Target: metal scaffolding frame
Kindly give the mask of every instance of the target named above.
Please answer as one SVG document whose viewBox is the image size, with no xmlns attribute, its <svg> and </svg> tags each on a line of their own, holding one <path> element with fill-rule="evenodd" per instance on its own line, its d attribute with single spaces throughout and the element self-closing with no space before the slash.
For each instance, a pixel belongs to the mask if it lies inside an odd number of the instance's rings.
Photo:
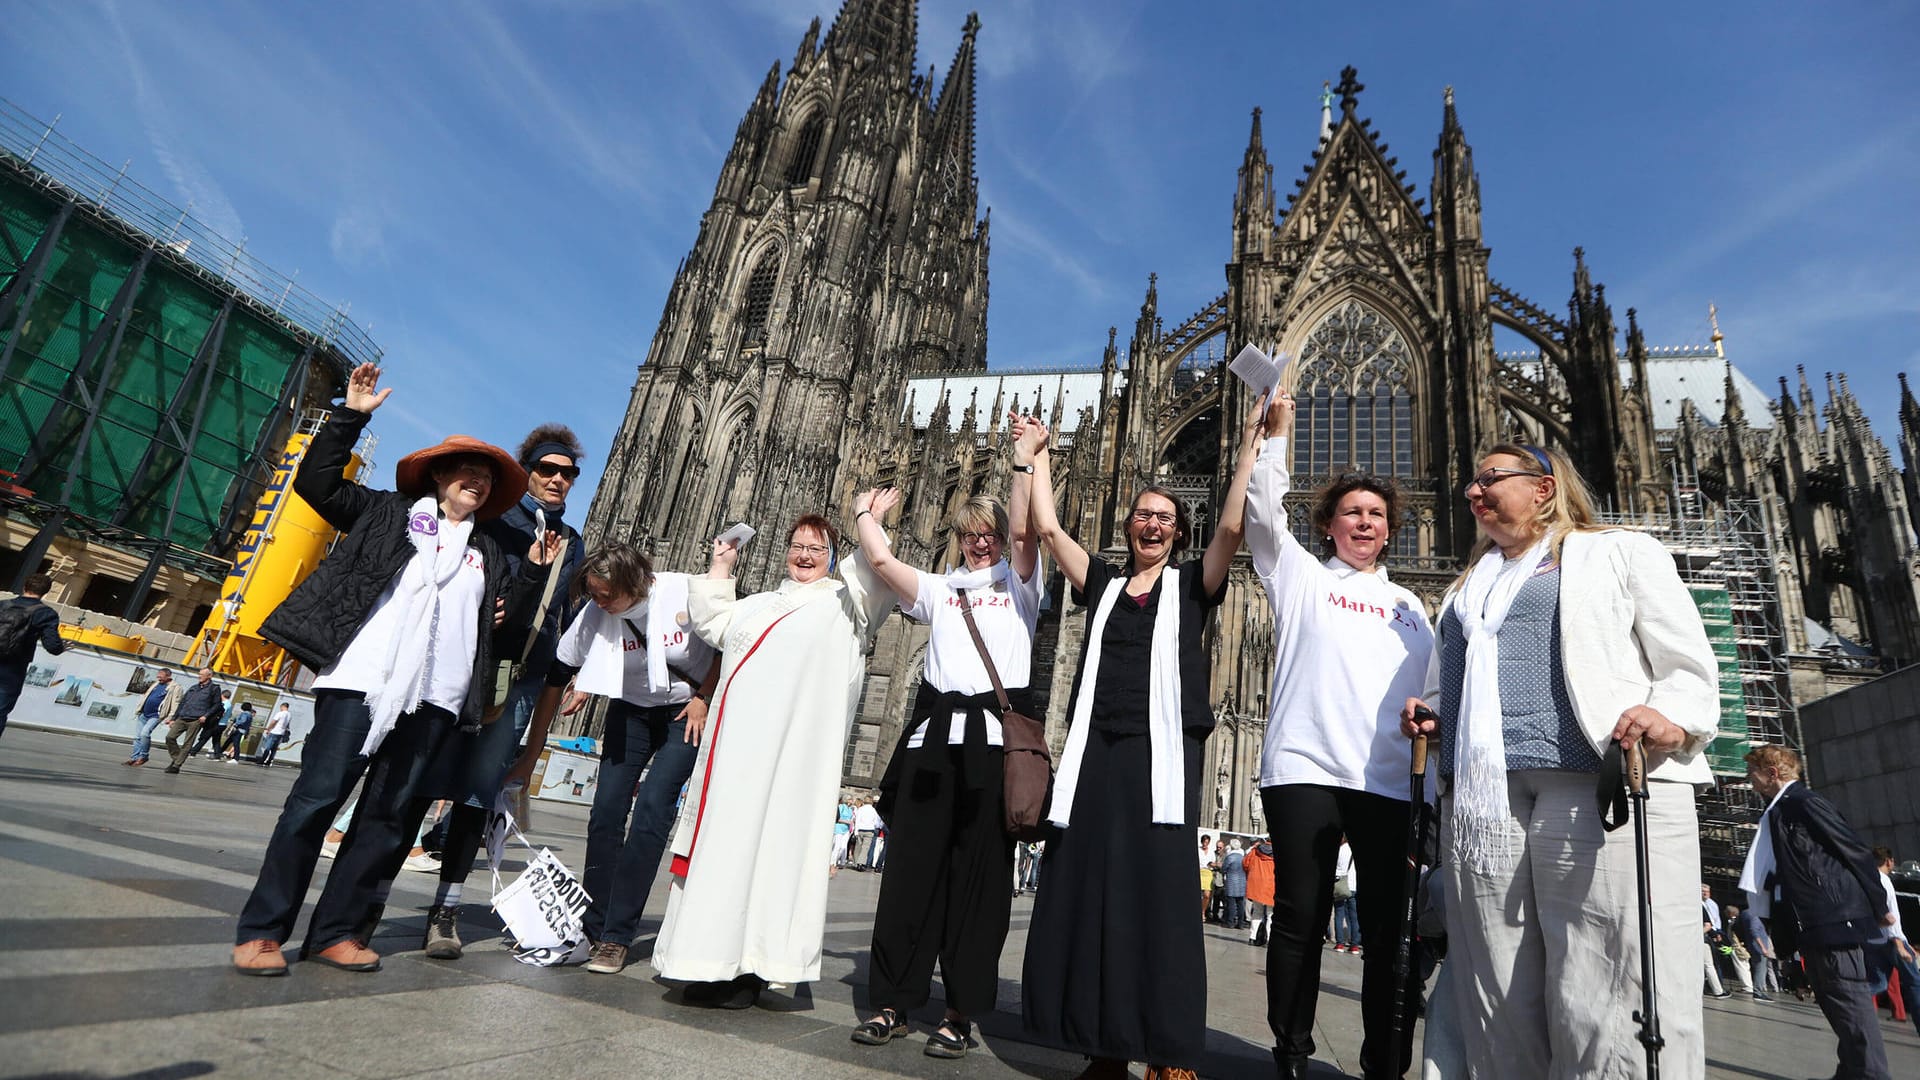
<svg viewBox="0 0 1920 1080">
<path fill-rule="evenodd" d="M 1694 591 L 1722 666 L 1723 719 L 1744 718 L 1745 733 L 1723 729 L 1711 751 L 1716 782 L 1697 797 L 1703 880 L 1729 885 L 1736 881 L 1765 806 L 1746 782 L 1740 759 L 1752 745 L 1779 744 L 1798 749 L 1802 744 L 1798 715 L 1791 696 L 1787 643 L 1775 567 L 1774 537 L 1765 529 L 1761 509 L 1755 501 L 1738 499 L 1715 502 L 1706 497 L 1692 476 L 1683 476 L 1672 488 L 1668 513 L 1602 513 L 1603 523 L 1635 528 L 1655 536 L 1673 555 L 1682 580 Z M 1724 592 L 1726 607 L 1718 608 L 1718 596 Z"/>
</svg>

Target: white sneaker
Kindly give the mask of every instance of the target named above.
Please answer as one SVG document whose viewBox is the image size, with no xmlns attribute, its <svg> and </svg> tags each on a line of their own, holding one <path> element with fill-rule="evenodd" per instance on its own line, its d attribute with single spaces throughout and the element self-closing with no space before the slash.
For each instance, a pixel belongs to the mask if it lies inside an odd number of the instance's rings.
<svg viewBox="0 0 1920 1080">
<path fill-rule="evenodd" d="M 437 874 L 441 868 L 441 861 L 439 857 L 430 853 L 409 856 L 403 864 L 403 869 L 411 871 Z"/>
<path fill-rule="evenodd" d="M 320 854 L 322 858 L 336 858 L 340 842 L 334 841 L 323 840 Z"/>
</svg>

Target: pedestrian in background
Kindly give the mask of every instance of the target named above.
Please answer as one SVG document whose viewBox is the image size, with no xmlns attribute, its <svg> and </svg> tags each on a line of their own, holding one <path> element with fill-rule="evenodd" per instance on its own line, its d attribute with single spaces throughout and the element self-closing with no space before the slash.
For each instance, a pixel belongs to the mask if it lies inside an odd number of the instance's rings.
<svg viewBox="0 0 1920 1080">
<path fill-rule="evenodd" d="M 290 733 L 290 705 L 285 701 L 281 701 L 272 715 L 258 751 L 253 759 L 254 763 L 270 768 L 279 748 L 285 742 Z"/>
<path fill-rule="evenodd" d="M 212 669 L 200 668 L 196 675 L 196 683 L 184 690 L 178 711 L 168 726 L 165 744 L 170 756 L 170 763 L 164 771 L 169 774 L 179 773 L 183 764 L 191 755 L 196 736 L 207 723 L 216 723 L 223 710 L 223 688 L 214 681 Z"/>
<path fill-rule="evenodd" d="M 238 761 L 241 744 L 250 733 L 255 717 L 254 709 L 251 702 L 242 702 L 232 716 L 221 745 L 217 750 L 216 756 L 223 755 L 230 764 Z"/>
<path fill-rule="evenodd" d="M 875 838 L 881 823 L 880 816 L 871 798 L 861 798 L 855 807 L 853 821 L 853 840 L 851 860 L 853 869 L 862 872 L 870 871 Z"/>
<path fill-rule="evenodd" d="M 199 753 L 211 744 L 213 749 L 207 751 L 206 757 L 210 760 L 217 760 L 219 756 L 219 747 L 221 738 L 234 709 L 232 691 L 223 689 L 219 709 L 201 726 L 198 736 L 194 739 L 190 755 Z"/>
<path fill-rule="evenodd" d="M 138 721 L 131 756 L 124 764 L 134 767 L 144 766 L 150 758 L 152 732 L 161 724 L 170 723 L 178 711 L 183 692 L 183 687 L 174 680 L 170 669 L 162 668 L 156 673 L 154 686 L 149 689 L 138 711 Z"/>
<path fill-rule="evenodd" d="M 1820 1007 L 1837 1038 L 1838 1078 L 1888 1080 L 1891 1075 L 1871 990 L 1873 968 L 1868 949 L 1882 929 L 1899 921 L 1871 853 L 1832 802 L 1803 784 L 1800 755 L 1781 745 L 1755 747 L 1744 756 L 1754 792 L 1769 801 L 1739 881 L 1762 916 L 1771 916 L 1776 938 L 1802 955 Z"/>
<path fill-rule="evenodd" d="M 1358 916 L 1359 902 L 1355 868 L 1351 846 L 1343 837 L 1336 855 L 1332 890 L 1333 906 L 1333 951 L 1361 956 L 1363 940 Z"/>
<path fill-rule="evenodd" d="M 1251 909 L 1249 945 L 1266 946 L 1269 939 L 1272 907 L 1275 897 L 1275 865 L 1271 838 L 1263 838 L 1246 853 L 1244 862 L 1247 878 L 1246 898 Z"/>
<path fill-rule="evenodd" d="M 1890 874 L 1895 863 L 1891 849 L 1878 845 L 1872 849 L 1880 883 L 1885 894 L 1889 913 L 1894 917 L 1892 923 L 1882 927 L 1877 941 L 1869 948 L 1874 967 L 1875 993 L 1883 992 L 1890 982 L 1889 976 L 1897 972 L 1904 1008 L 1920 1033 L 1920 965 L 1916 965 L 1916 954 L 1905 934 L 1899 914 L 1898 901 Z"/>
<path fill-rule="evenodd" d="M 1245 868 L 1245 856 L 1238 838 L 1230 840 L 1223 862 L 1226 925 L 1232 929 L 1245 929 L 1248 925 L 1246 916 L 1247 874 Z"/>
<path fill-rule="evenodd" d="M 52 587 L 51 578 L 42 572 L 27 575 L 22 587 L 22 594 L 0 605 L 0 734 L 4 733 L 7 721 L 24 685 L 25 673 L 38 648 L 44 648 L 51 656 L 65 652 L 66 644 L 59 634 L 59 618 L 57 613 L 41 599 Z"/>
</svg>

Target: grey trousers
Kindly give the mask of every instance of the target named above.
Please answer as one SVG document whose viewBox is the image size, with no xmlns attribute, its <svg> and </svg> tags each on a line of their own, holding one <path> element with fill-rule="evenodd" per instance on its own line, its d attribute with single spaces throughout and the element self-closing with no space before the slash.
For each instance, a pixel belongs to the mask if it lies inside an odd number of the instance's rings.
<svg viewBox="0 0 1920 1080">
<path fill-rule="evenodd" d="M 1628 1080 L 1645 1076 L 1645 1059 L 1632 1015 L 1640 1006 L 1640 950 L 1634 832 L 1631 826 L 1606 834 L 1601 827 L 1593 773 L 1530 769 L 1509 774 L 1510 834 L 1518 853 L 1516 866 L 1504 873 L 1480 874 L 1443 855 L 1449 952 L 1439 978 L 1446 986 L 1429 1008 L 1424 1076 L 1472 1076 L 1482 1080 Z M 1657 972 L 1662 1074 L 1666 1080 L 1703 1080 L 1706 1070 L 1702 1005 L 1693 957 L 1700 955 L 1699 847 L 1693 788 L 1677 782 L 1651 782 L 1648 815 L 1656 956 L 1677 960 Z M 1453 803 L 1450 793 L 1442 799 L 1443 839 L 1451 835 Z"/>
<path fill-rule="evenodd" d="M 1801 952 L 1820 1007 L 1837 1038 L 1838 1068 L 1834 1080 L 1890 1080 L 1890 1071 L 1871 990 L 1871 976 L 1862 946 L 1837 949 L 1801 948 Z"/>
</svg>

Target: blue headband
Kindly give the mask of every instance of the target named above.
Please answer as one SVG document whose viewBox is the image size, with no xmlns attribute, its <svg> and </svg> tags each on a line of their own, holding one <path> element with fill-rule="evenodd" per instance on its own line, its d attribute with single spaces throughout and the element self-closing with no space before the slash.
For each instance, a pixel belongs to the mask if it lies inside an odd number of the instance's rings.
<svg viewBox="0 0 1920 1080">
<path fill-rule="evenodd" d="M 1554 470 L 1548 455 L 1540 448 L 1531 444 L 1525 444 L 1521 446 L 1540 463 L 1546 476 L 1554 476 Z"/>
</svg>

